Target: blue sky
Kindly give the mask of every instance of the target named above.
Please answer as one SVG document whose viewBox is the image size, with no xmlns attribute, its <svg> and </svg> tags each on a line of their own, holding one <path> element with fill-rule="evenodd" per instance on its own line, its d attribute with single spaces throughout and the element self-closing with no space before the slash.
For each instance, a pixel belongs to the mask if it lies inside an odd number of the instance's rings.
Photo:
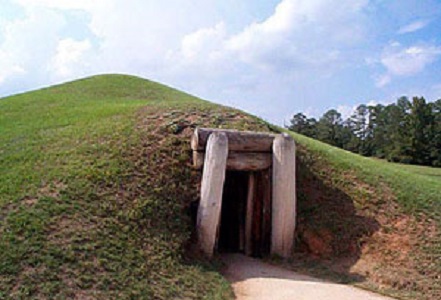
<svg viewBox="0 0 441 300">
<path fill-rule="evenodd" d="M 170 85 L 209 100 L 243 109 L 281 125 L 299 110 L 316 117 L 330 108 L 338 108 L 347 115 L 359 103 L 388 103 L 403 95 L 420 95 L 431 101 L 441 98 L 441 0 L 241 0 L 161 0 L 0 0 L 0 97 L 95 74 L 110 73 L 125 73 L 137 75 Z"/>
</svg>

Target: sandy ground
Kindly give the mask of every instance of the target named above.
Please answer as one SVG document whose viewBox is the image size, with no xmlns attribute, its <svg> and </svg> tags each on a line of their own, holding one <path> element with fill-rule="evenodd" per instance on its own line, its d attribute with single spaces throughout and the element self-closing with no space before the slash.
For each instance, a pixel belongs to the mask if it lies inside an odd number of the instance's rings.
<svg viewBox="0 0 441 300">
<path fill-rule="evenodd" d="M 244 300 L 319 300 L 323 299 L 330 300 L 392 300 L 392 298 L 381 296 L 370 292 L 345 285 L 332 283 L 296 273 L 292 271 L 268 264 L 256 259 L 237 254 L 229 254 L 222 257 L 227 266 L 224 275 L 232 284 L 237 300 Z"/>
</svg>

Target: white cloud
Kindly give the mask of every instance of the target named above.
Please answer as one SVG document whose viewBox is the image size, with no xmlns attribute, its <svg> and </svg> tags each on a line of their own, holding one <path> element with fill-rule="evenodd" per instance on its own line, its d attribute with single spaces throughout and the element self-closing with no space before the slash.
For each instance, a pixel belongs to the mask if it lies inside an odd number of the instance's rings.
<svg viewBox="0 0 441 300">
<path fill-rule="evenodd" d="M 222 22 L 211 28 L 206 28 L 200 29 L 192 33 L 187 35 L 182 38 L 182 43 L 181 48 L 182 54 L 186 59 L 193 60 L 197 57 L 201 57 L 204 59 L 212 57 L 213 59 L 213 53 L 215 53 L 222 50 L 224 40 L 226 36 L 226 31 L 225 24 Z"/>
<path fill-rule="evenodd" d="M 387 48 L 383 54 L 381 60 L 382 63 L 387 69 L 390 74 L 399 76 L 412 75 L 419 73 L 428 65 L 436 60 L 441 55 L 441 47 L 435 46 L 414 45 L 407 48 L 403 48 L 399 45 L 395 44 Z"/>
<path fill-rule="evenodd" d="M 400 28 L 398 32 L 400 34 L 412 33 L 420 30 L 427 26 L 429 22 L 424 20 L 417 20 L 419 21 L 415 21 Z"/>
<path fill-rule="evenodd" d="M 312 65 L 321 66 L 338 61 L 341 56 L 341 49 L 353 44 L 363 36 L 362 22 L 363 24 L 362 8 L 366 6 L 368 2 L 364 0 L 349 1 L 347 0 L 338 2 L 323 0 L 308 1 L 304 0 L 283 0 L 276 8 L 274 14 L 262 22 L 249 25 L 241 32 L 231 37 L 227 42 L 227 48 L 232 51 L 237 52 L 242 60 L 247 63 L 257 64 L 264 67 L 286 65 L 293 65 L 297 68 L 304 65 Z"/>
<path fill-rule="evenodd" d="M 293 69 L 299 70 L 308 66 L 321 67 L 324 73 L 340 66 L 342 61 L 342 50 L 345 46 L 353 44 L 363 36 L 363 17 L 362 10 L 367 4 L 368 0 L 343 0 L 337 4 L 330 0 L 282 0 L 276 8 L 273 14 L 263 21 L 250 24 L 237 34 L 227 35 L 225 22 L 220 21 L 214 26 L 205 26 L 213 22 L 216 1 L 197 0 L 185 5 L 176 0 L 152 1 L 129 0 L 122 2 L 114 0 L 103 1 L 73 0 L 13 0 L 25 8 L 29 14 L 42 9 L 62 17 L 64 10 L 82 10 L 90 15 L 89 29 L 99 42 L 95 48 L 94 65 L 101 65 L 97 69 L 128 71 L 136 73 L 152 70 L 168 73 L 170 69 L 178 71 L 177 65 L 186 66 L 199 63 L 199 67 L 211 60 L 225 60 L 216 66 L 221 67 L 232 60 L 252 68 Z M 58 65 L 52 69 L 66 77 L 69 73 L 66 68 L 60 66 L 60 49 L 53 49 L 57 56 L 51 59 L 52 63 Z M 47 20 L 39 25 L 50 25 L 50 19 Z M 59 40 L 64 40 L 70 37 L 59 36 Z M 195 13 L 198 9 L 205 13 Z M 174 9 L 179 4 L 180 10 Z"/>
<path fill-rule="evenodd" d="M 269 16 L 260 20 L 248 17 L 249 11 L 228 10 L 226 5 L 214 0 L 196 0 L 183 3 L 179 0 L 148 1 L 136 0 L 119 1 L 115 0 L 78 1 L 58 0 L 13 0 L 24 8 L 27 16 L 40 16 L 33 24 L 29 34 L 16 31 L 14 37 L 24 36 L 27 40 L 20 41 L 23 51 L 1 75 L 5 78 L 12 78 L 26 72 L 26 80 L 47 84 L 67 79 L 73 79 L 90 73 L 119 72 L 135 74 L 161 81 L 206 98 L 230 104 L 259 113 L 264 117 L 275 116 L 281 111 L 289 111 L 292 104 L 288 101 L 267 108 L 261 103 L 269 99 L 290 99 L 294 93 L 303 94 L 301 102 L 307 103 L 314 93 L 307 91 L 324 77 L 328 77 L 361 57 L 355 57 L 350 50 L 364 39 L 366 17 L 363 9 L 368 5 L 368 0 L 343 0 L 338 2 L 327 0 L 281 0 Z M 73 15 L 73 10 L 79 10 L 87 15 L 83 25 L 87 33 L 75 36 L 64 33 L 72 28 L 66 13 Z M 0 44 L 1 51 L 13 54 L 16 48 Z M 245 17 L 252 23 L 237 22 L 230 24 L 225 21 Z M 247 0 L 243 8 L 258 4 L 251 0 Z M 40 49 L 41 56 L 28 51 Z M 219 8 L 223 8 L 224 14 L 219 14 Z M 35 47 L 31 41 L 40 41 Z"/>
<path fill-rule="evenodd" d="M 348 56 L 343 60 L 344 53 L 359 41 L 364 35 L 363 25 L 364 19 L 362 10 L 367 4 L 367 0 L 345 0 L 338 3 L 328 0 L 283 0 L 276 7 L 274 13 L 261 22 L 255 22 L 245 27 L 237 33 L 229 35 L 223 22 L 215 26 L 198 29 L 182 38 L 179 51 L 169 51 L 168 58 L 172 57 L 176 61 L 187 67 L 189 63 L 200 64 L 195 68 L 214 67 L 212 63 L 217 63 L 214 72 L 221 74 L 231 71 L 239 66 L 253 72 L 271 72 L 276 70 L 281 74 L 300 74 L 306 70 L 311 69 L 319 70 L 325 77 L 349 63 Z"/>
<path fill-rule="evenodd" d="M 52 8 L 69 10 L 70 9 L 86 10 L 96 5 L 103 2 L 103 0 L 92 0 L 94 1 L 86 0 L 13 0 L 17 3 L 26 8 L 42 7 L 47 8 Z"/>
<path fill-rule="evenodd" d="M 197 0 L 184 4 L 179 0 L 150 1 L 132 0 L 121 1 L 113 0 L 81 0 L 77 1 L 61 0 L 12 0 L 24 9 L 25 17 L 16 22 L 7 22 L 0 29 L 0 52 L 5 53 L 0 60 L 3 80 L 11 79 L 16 75 L 26 73 L 26 80 L 45 84 L 63 79 L 71 79 L 84 75 L 83 65 L 74 63 L 80 59 L 76 57 L 81 55 L 81 62 L 90 65 L 88 73 L 123 72 L 153 77 L 153 73 L 159 74 L 158 68 L 167 71 L 165 55 L 169 50 L 177 47 L 182 37 L 200 27 L 213 16 L 210 11 L 213 1 Z M 75 33 L 75 25 L 67 23 L 66 11 L 80 11 L 88 16 L 82 26 L 87 32 L 73 38 L 70 34 Z M 79 41 L 84 40 L 86 35 L 90 45 L 68 43 L 69 39 Z M 12 67 L 6 67 L 6 63 L 10 65 L 18 65 L 24 72 L 12 72 Z M 207 14 L 194 13 L 199 9 Z M 75 51 L 69 54 L 68 48 Z"/>
<path fill-rule="evenodd" d="M 391 82 L 391 76 L 388 74 L 385 74 L 378 76 L 375 78 L 376 86 L 379 87 L 383 87 L 387 85 Z"/>
<path fill-rule="evenodd" d="M 0 68 L 1 72 L 0 76 L 2 79 L 3 83 L 14 78 L 21 75 L 32 76 L 37 83 L 45 80 L 48 76 L 46 69 L 47 64 L 55 53 L 59 32 L 65 23 L 65 19 L 61 16 L 49 10 L 39 8 L 34 10 L 28 10 L 25 17 L 21 19 L 8 22 L 2 29 L 3 41 L 0 45 Z"/>
<path fill-rule="evenodd" d="M 384 49 L 379 62 L 386 68 L 386 73 L 376 78 L 376 83 L 378 87 L 382 87 L 390 83 L 393 77 L 402 76 L 410 76 L 415 75 L 421 72 L 429 65 L 435 62 L 441 55 L 441 46 L 429 45 L 413 45 L 409 47 L 404 47 L 400 44 L 396 42 L 393 42 Z"/>
<path fill-rule="evenodd" d="M 55 71 L 57 76 L 62 77 L 67 77 L 72 75 L 74 69 L 83 69 L 87 66 L 84 61 L 84 56 L 87 51 L 91 49 L 91 44 L 89 40 L 77 41 L 70 38 L 60 40 L 57 47 L 57 51 L 51 62 L 51 67 Z"/>
<path fill-rule="evenodd" d="M 282 0 L 270 16 L 258 22 L 252 23 L 235 32 L 229 32 L 225 23 L 202 27 L 181 38 L 179 48 L 168 52 L 166 64 L 167 73 L 163 77 L 169 82 L 177 82 L 178 87 L 212 100 L 220 100 L 224 103 L 255 112 L 265 117 L 277 115 L 281 111 L 291 111 L 293 103 L 288 100 L 311 104 L 310 98 L 313 93 L 309 89 L 318 90 L 318 86 L 323 83 L 322 78 L 328 79 L 334 74 L 357 60 L 363 61 L 363 57 L 360 53 L 351 51 L 365 35 L 365 22 L 364 9 L 368 2 L 363 0 L 345 0 L 338 3 L 328 0 Z M 283 97 L 284 103 L 268 107 L 257 99 L 275 99 Z M 185 81 L 185 85 L 178 84 Z"/>
<path fill-rule="evenodd" d="M 130 73 L 166 83 L 202 97 L 237 106 L 273 120 L 279 115 L 285 115 L 295 107 L 316 106 L 320 107 L 337 106 L 336 100 L 345 97 L 354 99 L 359 85 L 372 87 L 370 81 L 362 82 L 368 71 L 364 62 L 365 57 L 374 57 L 369 66 L 382 66 L 386 70 L 376 78 L 377 86 L 386 86 L 396 77 L 416 74 L 438 58 L 439 46 L 417 45 L 406 48 L 399 45 L 390 45 L 379 56 L 378 33 L 382 29 L 372 17 L 379 12 L 377 2 L 366 0 L 278 0 L 243 0 L 233 8 L 234 0 L 164 0 L 160 1 L 146 0 L 9 0 L 21 5 L 26 16 L 17 23 L 5 20 L 0 28 L 0 85 L 2 94 L 7 85 L 23 87 L 22 81 L 34 81 L 23 89 L 66 79 L 73 79 L 88 74 L 110 72 Z M 417 30 L 426 25 L 420 22 L 401 28 L 402 33 Z M 413 16 L 423 21 L 425 16 Z M 364 90 L 364 95 L 372 95 L 369 91 Z M 268 100 L 275 104 L 267 106 Z"/>
<path fill-rule="evenodd" d="M 371 101 L 368 101 L 366 105 L 369 106 L 376 106 L 380 104 L 384 105 L 386 103 L 383 101 L 373 100 L 369 100 Z"/>
<path fill-rule="evenodd" d="M 8 55 L 0 51 L 0 84 L 2 84 L 7 79 L 11 77 L 13 77 L 17 75 L 22 75 L 26 73 L 26 72 L 23 68 L 23 67 L 16 63 L 9 60 Z"/>
<path fill-rule="evenodd" d="M 345 120 L 347 119 L 355 112 L 358 105 L 352 105 L 354 106 L 348 105 L 339 105 L 336 110 L 340 113 L 343 120 Z"/>
</svg>

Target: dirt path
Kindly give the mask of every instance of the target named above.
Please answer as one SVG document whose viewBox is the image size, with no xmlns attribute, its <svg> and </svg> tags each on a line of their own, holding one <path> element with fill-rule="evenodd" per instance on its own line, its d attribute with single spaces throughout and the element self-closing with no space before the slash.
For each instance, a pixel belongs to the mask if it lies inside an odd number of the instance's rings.
<svg viewBox="0 0 441 300">
<path fill-rule="evenodd" d="M 392 300 L 392 298 L 382 296 L 346 285 L 330 283 L 318 279 L 303 275 L 248 257 L 238 254 L 230 254 L 222 257 L 227 266 L 224 275 L 231 282 L 237 299 L 242 300 L 319 300 L 323 299 L 330 300 Z"/>
</svg>

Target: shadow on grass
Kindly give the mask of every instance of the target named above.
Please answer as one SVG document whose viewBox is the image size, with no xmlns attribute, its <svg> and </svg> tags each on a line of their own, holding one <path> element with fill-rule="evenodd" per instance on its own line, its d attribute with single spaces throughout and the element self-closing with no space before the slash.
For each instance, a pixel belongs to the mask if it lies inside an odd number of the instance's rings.
<svg viewBox="0 0 441 300">
<path fill-rule="evenodd" d="M 326 182 L 322 178 L 329 180 L 333 170 L 322 169 L 319 176 L 312 171 L 307 158 L 300 156 L 297 160 L 297 192 L 298 196 L 297 209 L 297 223 L 295 249 L 295 253 L 290 263 L 294 269 L 328 280 L 341 283 L 352 283 L 364 281 L 365 277 L 361 274 L 351 273 L 351 267 L 361 258 L 361 248 L 368 238 L 380 229 L 380 224 L 372 217 L 363 216 L 358 213 L 353 199 L 343 191 Z"/>
</svg>

